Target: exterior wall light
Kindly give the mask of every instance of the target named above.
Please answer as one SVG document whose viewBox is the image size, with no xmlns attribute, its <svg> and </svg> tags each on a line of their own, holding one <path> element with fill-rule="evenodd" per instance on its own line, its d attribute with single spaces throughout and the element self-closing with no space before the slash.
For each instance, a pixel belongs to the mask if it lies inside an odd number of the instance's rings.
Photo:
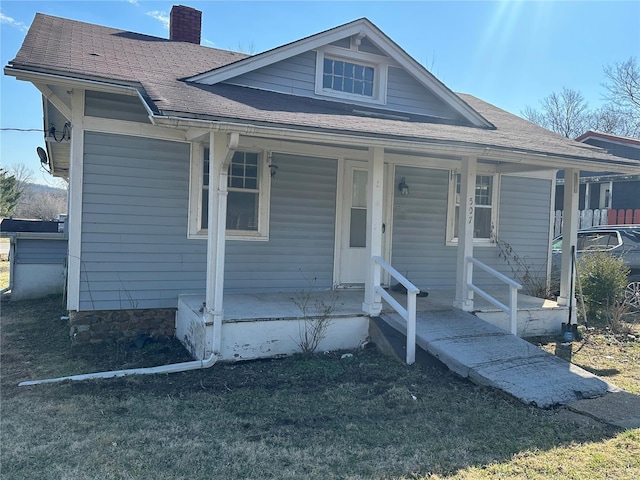
<svg viewBox="0 0 640 480">
<path fill-rule="evenodd" d="M 401 196 L 409 196 L 409 187 L 405 180 L 405 177 L 403 177 L 398 185 L 398 192 L 399 190 Z"/>
</svg>

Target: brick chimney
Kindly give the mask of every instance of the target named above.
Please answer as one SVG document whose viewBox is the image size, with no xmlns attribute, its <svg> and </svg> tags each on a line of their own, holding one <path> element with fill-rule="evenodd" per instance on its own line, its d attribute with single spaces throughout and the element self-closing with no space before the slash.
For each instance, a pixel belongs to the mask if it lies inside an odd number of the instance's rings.
<svg viewBox="0 0 640 480">
<path fill-rule="evenodd" d="M 202 12 L 190 7 L 179 5 L 174 5 L 171 10 L 170 15 L 169 39 L 173 41 L 187 42 L 196 44 L 200 44 L 201 38 L 201 22 Z"/>
</svg>

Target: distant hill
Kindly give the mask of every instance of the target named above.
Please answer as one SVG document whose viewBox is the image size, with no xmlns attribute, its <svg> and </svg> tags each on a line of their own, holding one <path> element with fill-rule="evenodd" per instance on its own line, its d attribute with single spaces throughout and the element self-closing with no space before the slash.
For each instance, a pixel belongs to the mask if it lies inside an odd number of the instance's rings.
<svg viewBox="0 0 640 480">
<path fill-rule="evenodd" d="M 67 190 L 63 188 L 59 188 L 52 186 L 33 183 L 26 183 L 22 194 L 20 197 L 13 216 L 14 218 L 52 220 L 58 219 L 58 215 L 67 213 Z"/>
</svg>

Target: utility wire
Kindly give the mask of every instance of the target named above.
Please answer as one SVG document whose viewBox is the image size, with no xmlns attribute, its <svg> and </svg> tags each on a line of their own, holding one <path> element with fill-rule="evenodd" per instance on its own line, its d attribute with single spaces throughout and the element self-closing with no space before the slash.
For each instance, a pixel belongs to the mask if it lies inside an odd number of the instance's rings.
<svg viewBox="0 0 640 480">
<path fill-rule="evenodd" d="M 45 132 L 45 130 L 41 128 L 39 129 L 34 129 L 16 128 L 0 128 L 0 130 L 5 131 L 12 131 L 31 132 L 36 131 L 41 132 Z"/>
</svg>

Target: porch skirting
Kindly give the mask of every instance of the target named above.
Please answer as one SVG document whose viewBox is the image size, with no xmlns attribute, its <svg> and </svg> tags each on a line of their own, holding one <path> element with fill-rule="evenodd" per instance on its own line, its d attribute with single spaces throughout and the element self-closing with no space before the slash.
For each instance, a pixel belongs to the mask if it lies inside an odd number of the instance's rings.
<svg viewBox="0 0 640 480">
<path fill-rule="evenodd" d="M 236 361 L 276 357 L 290 355 L 301 351 L 301 335 L 307 327 L 306 322 L 293 303 L 285 301 L 268 304 L 262 296 L 229 296 L 225 298 L 227 307 L 222 331 L 220 361 Z M 328 318 L 328 327 L 316 350 L 317 352 L 356 349 L 368 340 L 369 316 L 341 304 Z M 205 351 L 205 328 L 202 318 L 202 297 L 197 295 L 181 295 L 178 302 L 178 312 L 176 320 L 176 336 L 195 359 L 204 359 L 210 353 Z M 238 310 L 244 310 L 247 314 L 239 314 Z"/>
<path fill-rule="evenodd" d="M 155 339 L 173 337 L 175 333 L 176 308 L 171 308 L 158 309 L 114 310 L 102 311 L 71 311 L 69 315 L 70 337 L 74 343 L 98 343 L 107 341 L 122 342 L 128 342 L 136 339 L 141 335 L 147 335 Z"/>
</svg>

